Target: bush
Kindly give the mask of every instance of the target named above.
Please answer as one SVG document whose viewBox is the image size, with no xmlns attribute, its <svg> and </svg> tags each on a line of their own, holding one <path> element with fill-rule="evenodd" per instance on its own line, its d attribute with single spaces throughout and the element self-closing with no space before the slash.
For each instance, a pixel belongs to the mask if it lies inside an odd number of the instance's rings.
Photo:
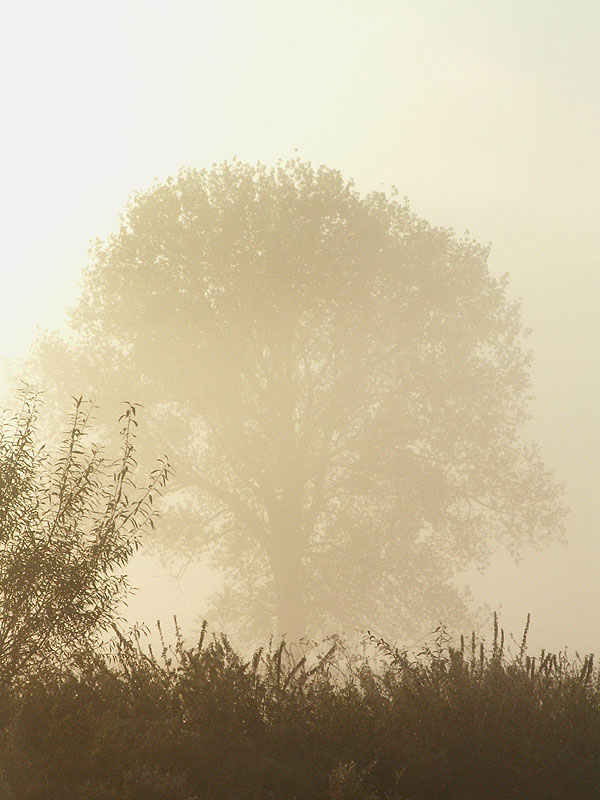
<svg viewBox="0 0 600 800">
<path fill-rule="evenodd" d="M 91 405 L 77 398 L 67 432 L 56 458 L 52 459 L 39 444 L 36 427 L 39 404 L 37 396 L 25 390 L 18 414 L 0 419 L 0 685 L 6 685 L 49 662 L 64 664 L 72 652 L 86 642 L 93 645 L 113 621 L 128 584 L 121 570 L 139 544 L 140 530 L 152 521 L 152 499 L 164 485 L 170 468 L 165 461 L 152 475 L 149 485 L 139 493 L 130 479 L 135 465 L 133 444 L 136 424 L 136 406 L 128 404 L 121 418 L 122 456 L 116 461 L 105 459 L 94 445 L 84 446 Z"/>
<path fill-rule="evenodd" d="M 474 638 L 454 649 L 439 630 L 437 641 L 414 656 L 371 637 L 371 654 L 349 656 L 340 642 L 328 642 L 298 657 L 284 643 L 258 651 L 249 661 L 233 650 L 224 635 L 207 640 L 204 628 L 197 647 L 185 647 L 180 638 L 157 657 L 138 634 L 115 636 L 109 653 L 82 656 L 76 668 L 31 679 L 8 701 L 2 750 L 9 777 L 16 788 L 20 770 L 26 769 L 29 784 L 18 793 L 19 798 L 71 797 L 84 800 L 232 800 L 428 800 L 447 798 L 503 800 L 510 797 L 594 798 L 600 783 L 600 677 L 590 657 L 581 662 L 546 653 L 535 659 L 527 656 L 524 647 L 509 659 L 497 634 L 489 652 Z"/>
</svg>

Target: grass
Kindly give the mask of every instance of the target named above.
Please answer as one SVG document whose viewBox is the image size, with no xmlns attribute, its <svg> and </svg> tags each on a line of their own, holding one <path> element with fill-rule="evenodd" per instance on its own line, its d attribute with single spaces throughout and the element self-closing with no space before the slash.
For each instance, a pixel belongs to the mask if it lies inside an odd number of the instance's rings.
<svg viewBox="0 0 600 800">
<path fill-rule="evenodd" d="M 177 630 L 173 646 L 164 643 L 156 655 L 139 633 L 117 634 L 106 654 L 82 653 L 76 668 L 28 676 L 0 699 L 0 753 L 5 779 L 20 800 L 192 800 L 404 800 L 542 798 L 600 798 L 600 676 L 591 656 L 569 660 L 565 654 L 544 652 L 533 658 L 527 654 L 527 630 L 511 656 L 496 616 L 489 647 L 474 634 L 453 644 L 442 625 L 421 651 L 409 652 L 369 634 L 359 650 L 349 651 L 340 640 L 330 640 L 301 652 L 283 642 L 269 643 L 248 659 L 235 652 L 224 635 L 208 637 L 205 626 L 196 646 L 186 646 Z"/>
</svg>

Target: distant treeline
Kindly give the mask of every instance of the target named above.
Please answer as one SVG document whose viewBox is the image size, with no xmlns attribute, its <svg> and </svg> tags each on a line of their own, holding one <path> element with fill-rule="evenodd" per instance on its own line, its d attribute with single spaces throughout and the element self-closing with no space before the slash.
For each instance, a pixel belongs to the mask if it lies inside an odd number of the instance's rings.
<svg viewBox="0 0 600 800">
<path fill-rule="evenodd" d="M 29 800 L 273 800 L 481 799 L 532 798 L 598 798 L 600 783 L 600 677 L 591 657 L 572 660 L 548 653 L 528 658 L 525 638 L 508 656 L 496 622 L 492 641 L 487 647 L 473 636 L 452 646 L 440 627 L 433 644 L 411 654 L 372 637 L 361 650 L 351 652 L 333 640 L 302 654 L 283 644 L 267 646 L 248 660 L 234 650 L 225 636 L 202 636 L 198 645 L 188 648 L 177 635 L 175 644 L 155 654 L 139 635 L 117 636 L 105 654 L 84 653 L 70 669 L 41 671 L 5 689 L 0 700 L 2 785 L 0 796 Z"/>
</svg>

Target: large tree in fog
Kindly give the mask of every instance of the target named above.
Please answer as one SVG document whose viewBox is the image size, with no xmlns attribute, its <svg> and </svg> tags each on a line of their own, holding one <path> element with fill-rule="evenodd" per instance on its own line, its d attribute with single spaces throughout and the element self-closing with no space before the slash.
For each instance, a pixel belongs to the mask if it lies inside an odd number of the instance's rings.
<svg viewBox="0 0 600 800">
<path fill-rule="evenodd" d="M 518 307 L 506 298 L 506 280 L 493 277 L 487 267 L 488 248 L 417 219 L 405 203 L 376 192 L 363 197 L 337 171 L 294 160 L 271 169 L 234 162 L 199 171 L 189 170 L 132 197 L 117 233 L 96 245 L 84 277 L 82 298 L 71 317 L 76 337 L 67 343 L 52 335 L 39 342 L 38 355 L 52 377 L 69 392 L 90 391 L 105 406 L 110 394 L 144 403 L 162 449 L 170 454 L 180 489 L 163 524 L 163 545 L 191 557 L 206 547 L 229 576 L 221 602 L 241 619 L 247 613 L 292 635 L 329 625 L 406 624 L 429 614 L 450 618 L 461 602 L 451 583 L 453 570 L 484 561 L 499 541 L 513 550 L 559 533 L 563 515 L 554 481 L 544 469 L 534 446 L 523 444 L 519 432 L 526 418 L 529 361 Z"/>
</svg>

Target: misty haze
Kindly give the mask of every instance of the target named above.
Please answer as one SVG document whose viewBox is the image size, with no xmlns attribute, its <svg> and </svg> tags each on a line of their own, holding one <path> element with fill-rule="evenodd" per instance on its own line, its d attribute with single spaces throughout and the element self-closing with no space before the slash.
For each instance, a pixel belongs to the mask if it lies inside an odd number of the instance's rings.
<svg viewBox="0 0 600 800">
<path fill-rule="evenodd" d="M 77 336 L 73 342 L 48 333 L 36 344 L 37 385 L 54 388 L 57 401 L 82 392 L 115 413 L 121 398 L 132 398 L 144 407 L 138 453 L 166 454 L 174 467 L 158 529 L 146 542 L 192 559 L 207 553 L 227 578 L 209 616 L 224 630 L 298 637 L 365 629 L 374 623 L 388 635 L 411 635 L 435 627 L 441 609 L 448 625 L 465 620 L 466 610 L 452 580 L 454 570 L 485 559 L 498 540 L 511 548 L 561 535 L 564 516 L 560 490 L 542 464 L 535 448 L 519 439 L 526 413 L 528 355 L 518 307 L 506 299 L 505 282 L 488 274 L 486 249 L 469 239 L 430 226 L 412 214 L 407 204 L 375 192 L 363 198 L 340 173 L 295 159 L 272 169 L 227 161 L 206 172 L 190 170 L 133 198 L 116 235 L 96 244 L 83 283 L 82 299 L 70 316 Z"/>
<path fill-rule="evenodd" d="M 40 177 L 7 166 L 2 323 L 4 393 L 0 449 L 0 798 L 363 800 L 422 798 L 596 797 L 600 781 L 600 674 L 591 653 L 598 648 L 598 408 L 597 353 L 599 282 L 594 204 L 597 114 L 590 75 L 596 9 L 582 2 L 580 22 L 541 8 L 529 18 L 513 6 L 492 13 L 464 0 L 453 11 L 428 4 L 310 4 L 296 14 L 263 0 L 251 11 L 237 1 L 191 4 L 180 0 L 169 11 L 132 2 L 98 20 L 62 5 L 47 24 L 61 39 L 60 20 L 78 34 L 65 45 L 80 67 L 45 45 L 43 11 L 31 34 L 36 45 L 11 104 L 38 87 L 51 128 L 36 148 Z M 11 133 L 5 148 L 26 160 L 32 142 Z M 24 36 L 24 17 L 13 11 L 13 29 Z"/>
</svg>

